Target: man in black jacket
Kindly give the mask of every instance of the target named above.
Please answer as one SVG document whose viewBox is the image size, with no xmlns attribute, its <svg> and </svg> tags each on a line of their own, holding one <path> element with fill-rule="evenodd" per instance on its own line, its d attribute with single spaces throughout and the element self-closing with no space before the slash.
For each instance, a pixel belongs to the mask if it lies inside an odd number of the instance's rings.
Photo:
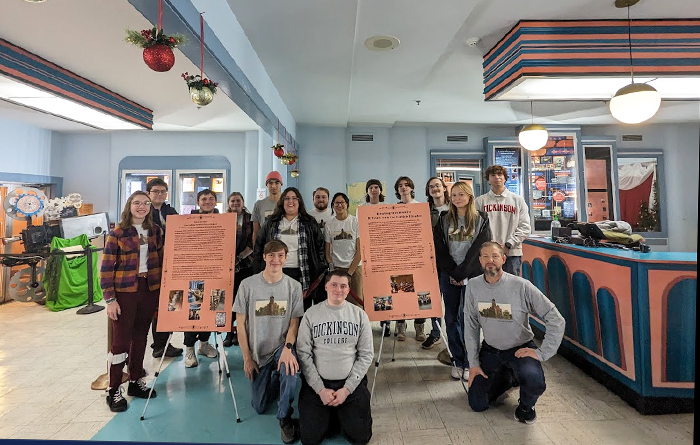
<svg viewBox="0 0 700 445">
<path fill-rule="evenodd" d="M 151 201 L 151 213 L 153 218 L 153 222 L 162 228 L 164 235 L 166 228 L 166 219 L 168 215 L 179 214 L 174 208 L 165 202 L 168 195 L 168 185 L 163 179 L 155 178 L 147 182 L 147 192 Z M 183 349 L 170 345 L 165 349 L 170 332 L 156 332 L 157 320 L 157 310 L 151 325 L 153 339 L 153 343 L 151 346 L 153 350 L 153 357 L 161 357 L 165 351 L 166 357 L 176 357 L 182 355 Z"/>
</svg>

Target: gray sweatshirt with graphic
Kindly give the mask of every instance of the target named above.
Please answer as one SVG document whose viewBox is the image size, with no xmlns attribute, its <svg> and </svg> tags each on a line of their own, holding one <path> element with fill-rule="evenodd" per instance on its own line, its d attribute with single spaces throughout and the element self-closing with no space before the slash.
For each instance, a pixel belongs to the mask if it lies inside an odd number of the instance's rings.
<svg viewBox="0 0 700 445">
<path fill-rule="evenodd" d="M 371 328 L 367 314 L 361 308 L 346 302 L 340 306 L 332 306 L 325 301 L 309 308 L 304 315 L 300 325 L 297 340 L 297 354 L 304 377 L 311 388 L 318 393 L 325 388 L 322 379 L 333 380 L 345 380 L 344 386 L 352 393 L 365 376 L 372 361 L 374 352 Z"/>
<path fill-rule="evenodd" d="M 545 338 L 536 353 L 541 362 L 547 360 L 556 354 L 564 335 L 565 321 L 552 302 L 528 280 L 504 272 L 497 283 L 489 284 L 482 274 L 468 281 L 466 288 L 464 309 L 465 315 L 465 344 L 470 367 L 480 366 L 479 353 L 480 327 L 483 331 L 484 341 L 489 345 L 500 350 L 507 350 L 528 342 L 534 338 L 529 322 L 529 314 L 534 315 L 545 323 L 546 331 Z"/>
</svg>

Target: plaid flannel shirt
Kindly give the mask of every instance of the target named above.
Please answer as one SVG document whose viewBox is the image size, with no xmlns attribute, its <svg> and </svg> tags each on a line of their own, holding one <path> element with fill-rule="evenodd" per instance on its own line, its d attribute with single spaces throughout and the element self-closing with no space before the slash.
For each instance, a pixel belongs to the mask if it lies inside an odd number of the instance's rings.
<svg viewBox="0 0 700 445">
<path fill-rule="evenodd" d="M 311 284 L 309 261 L 308 250 L 307 235 L 305 226 L 300 217 L 298 220 L 298 261 L 301 274 L 301 279 L 302 289 L 305 290 L 309 288 Z M 279 223 L 272 226 L 273 234 L 272 239 L 279 239 L 280 237 Z"/>
<path fill-rule="evenodd" d="M 107 237 L 103 253 L 100 274 L 100 282 L 105 302 L 115 298 L 115 292 L 136 292 L 138 287 L 139 260 L 140 248 L 138 231 L 133 226 L 128 229 L 116 228 L 111 231 Z M 149 290 L 156 290 L 160 288 L 164 238 L 162 229 L 155 224 L 148 232 L 148 256 L 147 261 Z"/>
</svg>

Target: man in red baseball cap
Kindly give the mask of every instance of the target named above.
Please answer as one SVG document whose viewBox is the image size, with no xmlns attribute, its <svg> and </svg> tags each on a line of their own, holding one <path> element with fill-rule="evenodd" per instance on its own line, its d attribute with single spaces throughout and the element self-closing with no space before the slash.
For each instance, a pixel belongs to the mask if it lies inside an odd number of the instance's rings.
<svg viewBox="0 0 700 445">
<path fill-rule="evenodd" d="M 267 176 L 265 184 L 268 190 L 268 197 L 257 201 L 254 205 L 251 219 L 253 223 L 253 240 L 256 239 L 257 233 L 266 217 L 272 214 L 279 200 L 281 194 L 283 182 L 282 175 L 276 171 L 270 171 Z"/>
</svg>

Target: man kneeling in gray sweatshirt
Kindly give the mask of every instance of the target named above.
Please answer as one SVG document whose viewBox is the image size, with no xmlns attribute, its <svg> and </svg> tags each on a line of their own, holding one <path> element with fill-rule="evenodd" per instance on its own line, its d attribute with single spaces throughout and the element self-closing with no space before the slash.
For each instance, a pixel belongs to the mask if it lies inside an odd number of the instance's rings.
<svg viewBox="0 0 700 445">
<path fill-rule="evenodd" d="M 313 306 L 307 310 L 300 324 L 297 341 L 297 352 L 303 376 L 299 400 L 300 439 L 303 445 L 315 445 L 321 443 L 331 428 L 332 423 L 339 424 L 342 433 L 351 444 L 366 444 L 372 438 L 372 420 L 366 374 L 374 356 L 372 333 L 369 320 L 362 308 L 345 301 L 349 291 L 350 276 L 344 271 L 336 269 L 328 274 L 325 286 L 328 296 L 327 300 Z"/>
<path fill-rule="evenodd" d="M 478 412 L 486 410 L 490 404 L 511 387 L 520 384 L 520 400 L 515 412 L 516 420 L 529 424 L 536 422 L 535 403 L 546 389 L 543 369 L 541 363 L 556 354 L 564 334 L 565 321 L 553 303 L 529 281 L 503 271 L 506 256 L 501 244 L 492 241 L 482 244 L 479 258 L 484 274 L 469 280 L 466 287 L 464 307 L 465 317 L 465 343 L 469 365 L 468 396 L 470 408 Z M 529 323 L 529 314 L 537 316 L 546 325 L 546 334 L 540 348 L 533 341 L 534 336 Z M 479 349 L 480 327 L 483 331 L 484 339 Z"/>
</svg>

